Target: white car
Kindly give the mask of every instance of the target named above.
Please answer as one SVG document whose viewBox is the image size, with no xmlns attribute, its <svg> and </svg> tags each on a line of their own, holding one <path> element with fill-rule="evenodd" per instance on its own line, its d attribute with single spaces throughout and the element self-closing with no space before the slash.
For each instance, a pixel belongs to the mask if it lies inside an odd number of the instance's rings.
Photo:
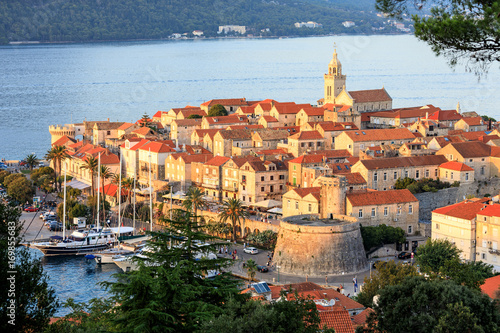
<svg viewBox="0 0 500 333">
<path fill-rule="evenodd" d="M 260 251 L 256 248 L 252 247 L 248 247 L 243 249 L 244 252 L 250 254 L 258 254 L 259 252 Z"/>
</svg>

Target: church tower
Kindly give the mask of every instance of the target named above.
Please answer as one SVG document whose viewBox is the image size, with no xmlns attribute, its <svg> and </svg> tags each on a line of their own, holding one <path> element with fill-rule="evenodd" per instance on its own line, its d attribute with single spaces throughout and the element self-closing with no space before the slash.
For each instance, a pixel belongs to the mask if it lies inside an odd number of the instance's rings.
<svg viewBox="0 0 500 333">
<path fill-rule="evenodd" d="M 329 64 L 328 69 L 328 73 L 324 75 L 324 87 L 325 91 L 324 94 L 324 104 L 330 103 L 334 103 L 335 99 L 345 86 L 346 79 L 346 75 L 342 75 L 342 66 L 340 62 L 337 57 L 337 53 L 335 48 L 333 55 L 333 57 Z"/>
</svg>

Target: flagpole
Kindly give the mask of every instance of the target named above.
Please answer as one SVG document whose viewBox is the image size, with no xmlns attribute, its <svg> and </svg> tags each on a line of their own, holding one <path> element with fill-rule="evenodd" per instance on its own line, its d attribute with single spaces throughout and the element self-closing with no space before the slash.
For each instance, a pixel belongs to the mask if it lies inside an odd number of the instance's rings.
<svg viewBox="0 0 500 333">
<path fill-rule="evenodd" d="M 150 230 L 152 233 L 153 229 L 153 217 L 152 210 L 153 212 L 152 205 L 152 193 L 151 174 L 151 149 L 149 149 L 149 186 L 150 204 Z"/>
</svg>

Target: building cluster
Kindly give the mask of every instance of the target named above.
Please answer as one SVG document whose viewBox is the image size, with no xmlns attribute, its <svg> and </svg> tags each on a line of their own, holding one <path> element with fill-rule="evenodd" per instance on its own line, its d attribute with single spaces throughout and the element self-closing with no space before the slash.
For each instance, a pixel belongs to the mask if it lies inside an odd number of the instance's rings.
<svg viewBox="0 0 500 333">
<path fill-rule="evenodd" d="M 314 214 L 327 218 L 330 211 L 321 192 L 332 177 L 339 180 L 342 188 L 334 200 L 341 209 L 335 212 L 356 218 L 363 226 L 389 225 L 403 228 L 409 240 L 405 248 L 429 236 L 419 222 L 419 201 L 408 189 L 395 189 L 396 180 L 408 177 L 417 180 L 427 178 L 462 184 L 487 180 L 500 174 L 500 134 L 492 122 L 485 122 L 476 112 L 461 112 L 459 104 L 455 110 L 443 110 L 432 105 L 393 109 L 392 99 L 385 89 L 350 91 L 346 89 L 346 76 L 335 51 L 324 78 L 324 96 L 316 105 L 281 102 L 270 99 L 251 101 L 244 98 L 214 99 L 198 105 L 159 111 L 149 119 L 141 119 L 135 123 L 102 121 L 90 121 L 62 126 L 51 126 L 52 144 L 66 146 L 71 158 L 67 163 L 68 173 L 87 187 L 92 181 L 90 172 L 84 166 L 90 156 L 101 156 L 101 162 L 115 172 L 121 169 L 123 176 L 136 178 L 141 187 L 147 188 L 151 177 L 155 191 L 175 183 L 184 190 L 191 186 L 200 187 L 213 202 L 221 202 L 230 198 L 239 198 L 247 207 L 270 199 L 282 201 L 283 218 L 299 214 Z M 214 105 L 222 105 L 229 115 L 223 116 L 207 116 Z"/>
</svg>

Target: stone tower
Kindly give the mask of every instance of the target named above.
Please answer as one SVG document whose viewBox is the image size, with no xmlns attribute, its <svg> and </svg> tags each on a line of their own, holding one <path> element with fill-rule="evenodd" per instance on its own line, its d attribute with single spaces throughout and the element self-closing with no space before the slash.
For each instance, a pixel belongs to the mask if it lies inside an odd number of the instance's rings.
<svg viewBox="0 0 500 333">
<path fill-rule="evenodd" d="M 340 62 L 337 57 L 337 53 L 335 48 L 333 55 L 333 57 L 329 64 L 328 69 L 328 73 L 324 75 L 324 90 L 325 88 L 324 96 L 324 104 L 330 103 L 334 103 L 336 98 L 340 92 L 344 89 L 346 81 L 346 75 L 342 75 L 342 66 Z"/>
<path fill-rule="evenodd" d="M 51 144 L 52 144 L 64 136 L 67 136 L 73 139 L 75 138 L 75 127 L 71 124 L 66 124 L 65 126 L 57 125 L 53 125 L 49 126 L 49 131 L 51 135 Z"/>
<path fill-rule="evenodd" d="M 320 218 L 331 218 L 336 215 L 346 215 L 346 199 L 347 177 L 340 175 L 333 175 L 331 176 L 321 176 L 318 180 L 321 185 L 321 197 Z"/>
</svg>

